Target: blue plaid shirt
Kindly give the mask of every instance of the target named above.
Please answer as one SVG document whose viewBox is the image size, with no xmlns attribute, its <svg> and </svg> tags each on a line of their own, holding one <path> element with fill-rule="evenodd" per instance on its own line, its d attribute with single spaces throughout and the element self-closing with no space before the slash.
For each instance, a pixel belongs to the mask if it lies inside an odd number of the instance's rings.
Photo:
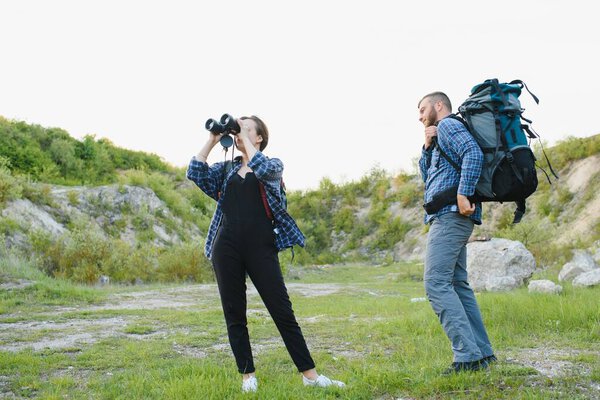
<svg viewBox="0 0 600 400">
<path fill-rule="evenodd" d="M 281 181 L 283 170 L 283 164 L 279 159 L 266 157 L 262 152 L 258 151 L 248 163 L 257 178 L 264 185 L 268 204 L 272 212 L 274 220 L 275 244 L 279 251 L 291 247 L 296 244 L 304 247 L 305 241 L 304 236 L 286 209 L 286 199 L 281 187 Z M 224 162 L 216 163 L 210 166 L 206 163 L 199 161 L 194 157 L 190 162 L 187 172 L 187 178 L 191 180 L 207 195 L 217 201 L 217 206 L 210 225 L 205 246 L 205 255 L 210 259 L 212 254 L 212 250 L 215 237 L 223 217 L 222 205 L 226 192 L 227 185 L 232 176 L 241 168 L 241 162 L 236 160 L 224 180 L 223 178 Z"/>
<path fill-rule="evenodd" d="M 453 186 L 458 186 L 458 193 L 467 196 L 473 195 L 481 172 L 483 160 L 483 154 L 478 144 L 461 122 L 451 118 L 444 118 L 439 123 L 437 129 L 437 136 L 438 144 L 449 157 L 462 168 L 460 175 L 456 170 L 440 153 L 438 149 L 431 146 L 428 150 L 423 149 L 419 164 L 420 171 L 425 184 L 425 190 L 424 197 L 425 203 L 431 201 L 434 195 Z M 448 212 L 458 212 L 458 206 L 453 203 L 442 208 L 434 215 L 425 214 L 424 223 L 430 223 L 432 219 Z M 475 211 L 470 217 L 476 224 L 481 225 L 482 208 L 481 203 L 477 203 Z"/>
</svg>

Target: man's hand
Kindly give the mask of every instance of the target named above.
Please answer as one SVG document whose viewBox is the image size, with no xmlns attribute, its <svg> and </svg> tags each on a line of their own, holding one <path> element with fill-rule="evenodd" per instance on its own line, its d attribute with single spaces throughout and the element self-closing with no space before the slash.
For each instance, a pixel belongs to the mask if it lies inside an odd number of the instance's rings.
<svg viewBox="0 0 600 400">
<path fill-rule="evenodd" d="M 470 202 L 470 201 L 466 196 L 459 194 L 457 194 L 457 202 L 460 214 L 467 217 L 471 215 L 475 212 L 475 204 Z"/>
<path fill-rule="evenodd" d="M 430 148 L 433 142 L 433 138 L 437 136 L 437 126 L 433 125 L 432 125 L 425 128 L 425 142 L 424 147 L 426 150 Z"/>
</svg>

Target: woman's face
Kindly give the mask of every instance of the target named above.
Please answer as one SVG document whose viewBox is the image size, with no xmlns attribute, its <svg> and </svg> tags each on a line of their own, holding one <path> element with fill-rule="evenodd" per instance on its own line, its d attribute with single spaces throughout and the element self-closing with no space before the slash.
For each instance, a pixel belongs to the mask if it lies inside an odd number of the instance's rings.
<svg viewBox="0 0 600 400">
<path fill-rule="evenodd" d="M 257 126 L 255 121 L 251 119 L 244 119 L 239 121 L 240 127 L 242 132 L 246 132 L 251 142 L 257 150 L 260 149 L 260 144 L 264 138 L 257 134 Z M 243 142 L 240 137 L 240 134 L 234 136 L 235 140 L 235 145 L 240 151 L 244 152 L 244 146 Z"/>
</svg>

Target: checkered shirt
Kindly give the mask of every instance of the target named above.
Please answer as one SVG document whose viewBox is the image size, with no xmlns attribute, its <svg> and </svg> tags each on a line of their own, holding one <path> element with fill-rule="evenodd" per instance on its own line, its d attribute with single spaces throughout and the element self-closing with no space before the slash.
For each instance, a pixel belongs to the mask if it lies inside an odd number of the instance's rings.
<svg viewBox="0 0 600 400">
<path fill-rule="evenodd" d="M 293 219 L 287 212 L 285 194 L 282 190 L 281 181 L 283 170 L 283 163 L 277 158 L 268 158 L 258 150 L 248 164 L 257 178 L 264 185 L 268 204 L 272 212 L 274 220 L 275 244 L 279 251 L 291 247 L 296 244 L 304 248 L 305 238 Z M 217 206 L 210 224 L 205 246 L 205 254 L 210 260 L 216 234 L 221 224 L 223 216 L 222 204 L 225 197 L 227 185 L 231 178 L 241 167 L 241 161 L 234 161 L 231 169 L 224 180 L 224 162 L 216 163 L 210 166 L 206 163 L 199 161 L 194 157 L 190 162 L 187 171 L 187 178 L 194 182 L 205 194 L 217 201 Z"/>
<path fill-rule="evenodd" d="M 458 186 L 458 193 L 467 196 L 473 195 L 481 172 L 483 160 L 483 154 L 478 144 L 461 122 L 451 118 L 445 118 L 440 121 L 437 128 L 437 136 L 438 144 L 453 161 L 461 167 L 460 175 L 456 170 L 440 153 L 438 149 L 431 146 L 428 150 L 423 149 L 419 164 L 420 171 L 425 184 L 425 190 L 424 197 L 425 203 L 431 201 L 434 195 L 453 186 Z M 449 212 L 458 212 L 458 207 L 455 203 L 444 207 L 433 215 L 425 214 L 424 223 L 429 223 L 433 218 Z M 481 203 L 476 203 L 476 210 L 470 217 L 477 225 L 481 224 L 482 210 Z"/>
</svg>

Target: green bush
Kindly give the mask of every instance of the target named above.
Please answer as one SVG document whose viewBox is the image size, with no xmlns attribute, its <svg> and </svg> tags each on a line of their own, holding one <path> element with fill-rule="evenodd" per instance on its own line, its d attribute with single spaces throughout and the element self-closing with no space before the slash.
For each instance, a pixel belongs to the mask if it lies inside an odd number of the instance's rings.
<svg viewBox="0 0 600 400">
<path fill-rule="evenodd" d="M 79 205 L 79 194 L 77 191 L 71 190 L 67 192 L 67 197 L 70 205 L 75 206 Z"/>
<path fill-rule="evenodd" d="M 3 217 L 0 214 L 0 238 L 1 240 L 2 236 L 10 234 L 16 231 L 20 231 L 22 229 L 21 228 L 18 222 L 12 219 Z M 1 258 L 1 253 L 0 256 Z"/>
<path fill-rule="evenodd" d="M 157 279 L 164 282 L 173 281 L 207 282 L 215 280 L 212 267 L 209 261 L 204 255 L 201 246 L 197 243 L 185 243 L 180 245 L 172 246 L 161 253 L 158 257 Z"/>
<path fill-rule="evenodd" d="M 403 240 L 407 232 L 412 229 L 412 225 L 404 221 L 399 217 L 394 218 L 390 218 L 387 223 L 381 224 L 379 229 L 375 233 L 370 245 L 371 248 L 377 250 L 391 250 L 395 244 Z"/>
<path fill-rule="evenodd" d="M 52 194 L 52 189 L 50 185 L 46 184 L 41 184 L 28 182 L 23 184 L 22 194 L 24 198 L 28 199 L 32 202 L 36 204 L 43 205 L 47 205 L 52 207 L 56 206 Z"/>
<path fill-rule="evenodd" d="M 344 207 L 335 213 L 333 217 L 333 227 L 335 231 L 339 231 L 350 232 L 352 231 L 355 223 L 356 223 L 356 218 L 353 209 L 349 207 Z"/>
<path fill-rule="evenodd" d="M 13 176 L 11 170 L 9 169 L 10 161 L 4 157 L 0 156 L 0 206 L 4 205 L 8 201 L 20 198 L 22 194 L 23 189 L 21 184 L 19 180 Z"/>
<path fill-rule="evenodd" d="M 0 117 L 0 157 L 4 157 L 10 160 L 13 173 L 24 175 L 35 181 L 57 184 L 81 184 L 96 185 L 112 183 L 117 180 L 117 171 L 132 169 L 137 169 L 170 174 L 174 174 L 177 170 L 160 159 L 157 155 L 117 148 L 108 139 L 97 139 L 90 134 L 80 141 L 73 138 L 66 131 L 56 128 L 44 128 L 38 125 L 31 125 L 24 122 L 7 120 Z"/>
</svg>

